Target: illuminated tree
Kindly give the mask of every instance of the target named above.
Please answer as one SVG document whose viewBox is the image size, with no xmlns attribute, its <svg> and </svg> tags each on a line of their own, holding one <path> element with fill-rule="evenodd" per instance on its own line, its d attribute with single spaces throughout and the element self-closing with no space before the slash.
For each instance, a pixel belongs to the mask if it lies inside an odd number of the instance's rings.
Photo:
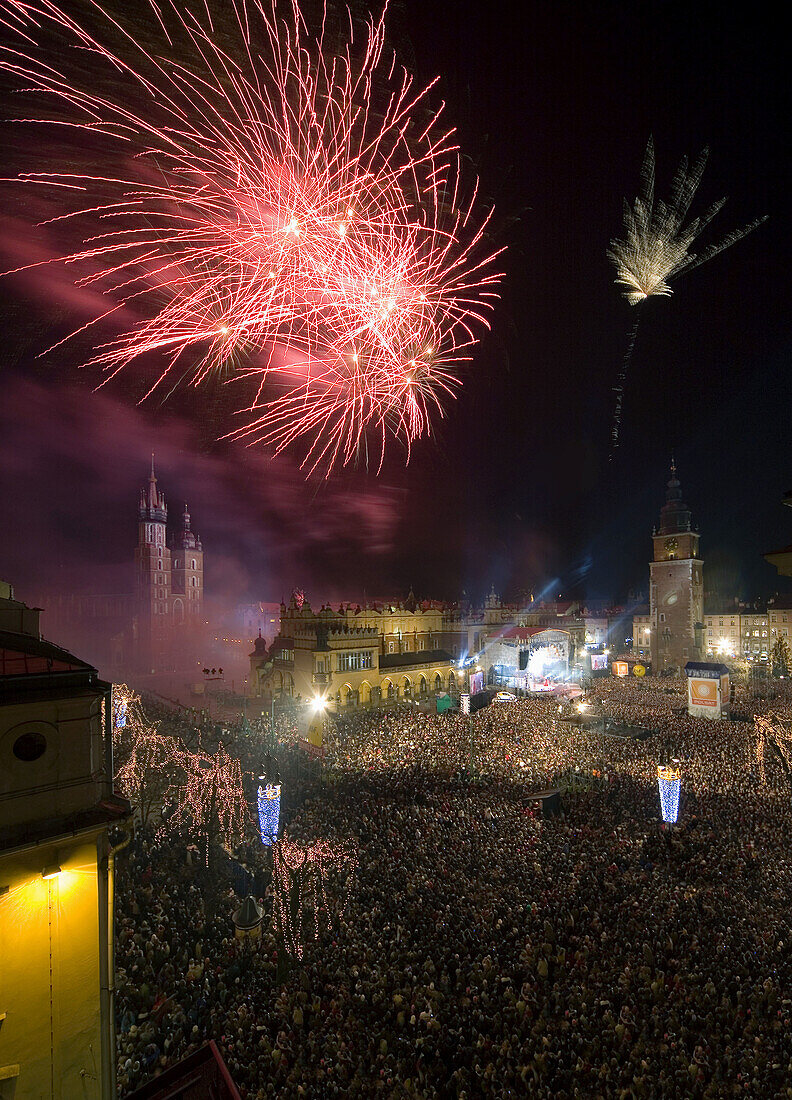
<svg viewBox="0 0 792 1100">
<path fill-rule="evenodd" d="M 221 743 L 215 755 L 182 751 L 179 761 L 186 776 L 186 783 L 178 789 L 176 810 L 171 820 L 172 825 L 201 836 L 204 840 L 207 866 L 212 845 L 219 837 L 228 846 L 244 836 L 250 815 L 243 787 L 241 764 L 227 753 Z"/>
<path fill-rule="evenodd" d="M 129 728 L 128 756 L 116 771 L 116 785 L 137 811 L 143 825 L 147 824 L 155 810 L 161 808 L 178 773 L 181 755 L 180 744 L 176 739 L 161 735 L 156 727 L 141 723 L 136 723 Z"/>
<path fill-rule="evenodd" d="M 770 658 L 773 675 L 779 677 L 787 677 L 790 673 L 790 667 L 792 663 L 792 656 L 790 653 L 790 648 L 786 640 L 783 636 L 779 636 L 773 646 L 771 651 Z"/>
<path fill-rule="evenodd" d="M 357 854 L 350 844 L 335 844 L 321 839 L 305 846 L 296 844 L 284 838 L 272 847 L 274 896 L 273 907 L 273 919 L 278 938 L 290 956 L 302 958 L 306 938 L 318 939 L 320 931 L 331 929 L 334 911 L 333 896 L 328 890 L 331 874 L 347 873 L 346 888 L 342 889 L 339 912 L 345 908 L 351 883 L 349 874 L 357 865 Z"/>
</svg>

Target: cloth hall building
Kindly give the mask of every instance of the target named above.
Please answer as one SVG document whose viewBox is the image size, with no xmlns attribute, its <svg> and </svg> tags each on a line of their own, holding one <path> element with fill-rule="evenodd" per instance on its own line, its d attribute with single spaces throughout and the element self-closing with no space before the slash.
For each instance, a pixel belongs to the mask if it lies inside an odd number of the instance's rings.
<svg viewBox="0 0 792 1100">
<path fill-rule="evenodd" d="M 504 639 L 512 640 L 515 628 L 533 624 L 532 641 L 536 644 L 545 632 L 554 642 L 561 626 L 566 639 L 564 652 L 567 663 L 584 643 L 585 621 L 574 606 L 527 608 L 503 603 L 493 590 L 482 607 L 416 600 L 411 591 L 405 603 L 327 606 L 314 610 L 309 603 L 296 595 L 280 608 L 280 632 L 268 648 L 264 638 L 256 638 L 250 658 L 249 694 L 264 701 L 292 697 L 305 701 L 319 697 L 332 709 L 425 698 L 443 692 L 475 691 L 498 681 Z"/>
</svg>

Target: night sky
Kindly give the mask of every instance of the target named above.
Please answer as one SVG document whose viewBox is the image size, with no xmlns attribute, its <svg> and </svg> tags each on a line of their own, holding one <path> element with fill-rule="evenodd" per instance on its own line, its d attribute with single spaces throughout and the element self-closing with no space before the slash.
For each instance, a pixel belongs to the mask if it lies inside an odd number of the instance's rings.
<svg viewBox="0 0 792 1100">
<path fill-rule="evenodd" d="M 646 586 L 651 527 L 663 502 L 671 452 L 702 538 L 706 585 L 724 595 L 759 596 L 778 588 L 776 574 L 760 555 L 792 540 L 792 515 L 779 501 L 792 482 L 787 365 L 790 355 L 787 261 L 790 230 L 789 84 L 786 41 L 767 5 L 565 3 L 481 4 L 407 0 L 394 13 L 394 33 L 424 82 L 441 72 L 439 93 L 481 178 L 481 195 L 496 202 L 496 244 L 508 245 L 502 295 L 492 326 L 432 438 L 416 444 L 408 467 L 394 450 L 379 475 L 358 469 L 306 484 L 294 461 L 214 440 L 228 428 L 225 394 L 206 389 L 168 404 L 136 402 L 135 375 L 98 391 L 68 349 L 36 359 L 56 334 L 87 320 L 89 304 L 54 273 L 5 279 L 0 416 L 1 572 L 25 599 L 58 587 L 93 592 L 131 590 L 136 499 L 154 449 L 165 495 L 175 512 L 186 498 L 207 551 L 207 586 L 219 599 L 276 599 L 301 585 L 311 598 L 404 595 L 411 584 L 419 596 L 483 595 L 492 584 L 507 596 L 528 592 L 619 599 Z M 712 150 L 694 210 L 728 194 L 729 202 L 702 239 L 705 244 L 765 213 L 770 221 L 734 247 L 675 283 L 673 297 L 646 302 L 627 387 L 616 460 L 608 458 L 615 385 L 633 314 L 616 287 L 604 250 L 621 231 L 622 198 L 636 195 L 642 156 L 650 133 L 656 142 L 658 194 L 663 195 L 682 155 Z M 14 266 L 38 247 L 24 229 L 26 212 L 8 192 L 0 238 L 4 266 Z"/>
</svg>

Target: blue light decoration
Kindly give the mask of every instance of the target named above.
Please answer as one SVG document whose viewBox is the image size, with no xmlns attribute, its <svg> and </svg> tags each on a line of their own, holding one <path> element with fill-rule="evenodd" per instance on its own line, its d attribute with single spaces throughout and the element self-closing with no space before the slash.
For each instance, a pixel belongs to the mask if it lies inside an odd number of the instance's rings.
<svg viewBox="0 0 792 1100">
<path fill-rule="evenodd" d="M 257 799 L 261 839 L 264 846 L 272 846 L 277 840 L 280 808 L 281 784 L 273 785 L 268 784 L 264 787 L 258 786 Z"/>
<path fill-rule="evenodd" d="M 118 729 L 125 727 L 127 719 L 127 700 L 123 697 L 119 696 L 114 693 L 112 708 L 115 728 Z"/>
<path fill-rule="evenodd" d="M 679 768 L 671 766 L 663 766 L 659 765 L 657 771 L 662 821 L 672 824 L 677 822 L 681 787 L 680 772 Z"/>
</svg>

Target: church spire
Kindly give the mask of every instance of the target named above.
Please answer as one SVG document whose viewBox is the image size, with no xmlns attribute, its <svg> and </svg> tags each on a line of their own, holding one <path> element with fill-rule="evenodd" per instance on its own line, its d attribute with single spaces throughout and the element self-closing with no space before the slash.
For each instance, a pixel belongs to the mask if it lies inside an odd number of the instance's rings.
<svg viewBox="0 0 792 1100">
<path fill-rule="evenodd" d="M 167 510 L 164 495 L 157 487 L 157 481 L 154 462 L 154 453 L 152 450 L 151 461 L 151 468 L 148 483 L 148 487 L 141 490 L 139 505 L 139 519 L 157 522 L 165 523 L 167 519 Z"/>
<path fill-rule="evenodd" d="M 187 503 L 185 501 L 182 517 L 182 528 L 176 535 L 172 544 L 174 548 L 178 548 L 184 550 L 197 549 L 201 549 L 200 537 L 191 530 L 191 517 L 189 512 Z"/>
<path fill-rule="evenodd" d="M 683 502 L 680 482 L 677 477 L 677 468 L 673 455 L 671 461 L 671 476 L 667 484 L 666 495 L 666 503 L 661 510 L 658 533 L 667 535 L 690 531 L 692 530 L 692 517 L 689 507 Z"/>
</svg>

